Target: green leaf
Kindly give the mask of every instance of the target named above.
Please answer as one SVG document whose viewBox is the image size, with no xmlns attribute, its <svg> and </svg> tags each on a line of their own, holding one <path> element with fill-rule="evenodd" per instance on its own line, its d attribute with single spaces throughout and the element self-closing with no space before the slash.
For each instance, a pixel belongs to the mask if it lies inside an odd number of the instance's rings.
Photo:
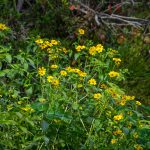
<svg viewBox="0 0 150 150">
<path fill-rule="evenodd" d="M 16 112 L 16 115 L 21 119 L 23 116 L 20 112 Z"/>
<path fill-rule="evenodd" d="M 35 66 L 34 61 L 29 58 L 27 59 L 32 67 L 35 68 Z"/>
<path fill-rule="evenodd" d="M 74 102 L 76 103 L 73 103 L 72 108 L 75 110 L 77 110 L 79 107 L 78 103 Z"/>
<path fill-rule="evenodd" d="M 12 61 L 12 56 L 9 54 L 7 54 L 6 57 L 6 61 L 9 63 L 13 62 Z"/>
<path fill-rule="evenodd" d="M 28 69 L 28 63 L 25 62 L 23 65 L 25 71 L 29 70 Z"/>
<path fill-rule="evenodd" d="M 81 54 L 79 53 L 77 53 L 74 55 L 74 59 L 77 60 L 79 58 Z"/>
<path fill-rule="evenodd" d="M 1 70 L 0 73 L 0 77 L 4 77 L 9 71 L 9 69 L 4 69 L 6 70 Z"/>
<path fill-rule="evenodd" d="M 37 103 L 34 103 L 31 105 L 33 109 L 39 112 L 46 111 L 48 109 L 48 105 L 46 104 L 47 103 L 43 104 L 39 102 L 35 102 Z"/>
<path fill-rule="evenodd" d="M 0 120 L 0 124 L 11 125 L 17 125 L 17 123 L 13 120 Z"/>
<path fill-rule="evenodd" d="M 72 117 L 68 115 L 58 112 L 49 112 L 46 116 L 47 119 L 52 120 L 57 119 L 65 122 L 68 123 L 71 121 Z"/>
<path fill-rule="evenodd" d="M 28 132 L 27 128 L 23 127 L 24 126 L 19 126 L 19 127 L 24 133 L 28 133 Z"/>
<path fill-rule="evenodd" d="M 32 95 L 33 91 L 32 87 L 28 88 L 26 91 L 26 93 L 28 96 Z"/>
</svg>

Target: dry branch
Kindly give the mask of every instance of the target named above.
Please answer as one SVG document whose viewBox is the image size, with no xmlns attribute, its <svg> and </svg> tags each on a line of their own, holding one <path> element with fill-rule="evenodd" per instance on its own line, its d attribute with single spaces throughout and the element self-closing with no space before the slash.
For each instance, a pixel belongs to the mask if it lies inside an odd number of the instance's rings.
<svg viewBox="0 0 150 150">
<path fill-rule="evenodd" d="M 99 25 L 103 24 L 107 26 L 133 26 L 137 28 L 142 28 L 142 27 L 150 24 L 150 21 L 145 19 L 136 18 L 134 17 L 130 17 L 114 14 L 115 12 L 111 14 L 108 14 L 105 12 L 109 11 L 107 9 L 103 11 L 99 12 L 97 10 L 97 6 L 95 10 L 86 5 L 80 1 L 78 0 L 73 0 L 72 3 L 73 4 L 77 4 L 81 6 L 79 7 L 75 7 L 75 9 L 83 13 L 84 14 L 91 14 L 89 15 L 94 17 L 93 18 L 98 26 L 101 26 Z M 133 1 L 126 1 L 118 4 L 120 5 L 124 5 L 128 4 L 133 5 L 136 3 L 132 0 Z"/>
</svg>

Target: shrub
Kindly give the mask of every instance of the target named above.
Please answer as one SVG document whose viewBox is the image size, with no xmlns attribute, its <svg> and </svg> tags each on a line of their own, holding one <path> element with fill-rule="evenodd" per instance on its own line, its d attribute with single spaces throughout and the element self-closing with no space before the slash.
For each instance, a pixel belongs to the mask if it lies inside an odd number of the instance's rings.
<svg viewBox="0 0 150 150">
<path fill-rule="evenodd" d="M 62 43 L 58 40 L 40 39 L 42 38 L 35 39 L 35 44 L 31 38 L 27 42 L 24 51 L 17 51 L 14 56 L 13 48 L 7 51 L 11 58 L 11 61 L 1 60 L 2 67 L 1 68 L 1 82 L 3 86 L 0 87 L 1 93 L 1 110 L 0 129 L 1 127 L 0 137 L 1 141 L 0 146 L 4 149 L 132 149 L 138 149 L 148 148 L 145 131 L 149 122 L 144 120 L 143 115 L 138 111 L 138 107 L 142 105 L 134 96 L 125 94 L 125 91 L 118 86 L 119 83 L 124 80 L 125 69 L 120 68 L 121 59 L 118 51 L 110 48 L 106 48 L 100 44 L 84 38 L 85 31 L 82 29 L 76 31 L 77 37 L 76 41 L 70 44 Z M 1 46 L 2 53 L 4 53 L 4 42 Z"/>
</svg>

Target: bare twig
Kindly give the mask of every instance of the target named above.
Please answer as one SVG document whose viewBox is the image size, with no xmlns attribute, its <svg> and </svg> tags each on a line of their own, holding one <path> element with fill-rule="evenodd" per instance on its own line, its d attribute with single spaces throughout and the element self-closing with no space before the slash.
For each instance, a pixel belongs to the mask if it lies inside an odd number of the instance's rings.
<svg viewBox="0 0 150 150">
<path fill-rule="evenodd" d="M 110 15 L 106 13 L 109 10 L 102 11 L 104 12 L 99 12 L 96 10 L 95 10 L 84 4 L 80 1 L 78 0 L 74 0 L 74 2 L 79 4 L 82 7 L 78 8 L 74 8 L 76 9 L 87 15 L 87 14 L 91 14 L 90 16 L 94 17 L 96 23 L 99 27 L 101 24 L 101 23 L 107 25 L 107 26 L 111 25 L 124 26 L 122 25 L 127 26 L 133 26 L 137 28 L 141 28 L 146 25 L 149 25 L 150 23 L 150 21 L 145 19 L 143 19 L 132 17 L 123 16 L 119 15 L 113 14 Z M 131 4 L 131 2 L 127 1 L 125 2 L 119 3 L 119 5 Z M 132 0 L 132 4 L 134 4 L 134 1 Z M 116 7 L 116 6 L 117 5 L 113 6 Z"/>
</svg>

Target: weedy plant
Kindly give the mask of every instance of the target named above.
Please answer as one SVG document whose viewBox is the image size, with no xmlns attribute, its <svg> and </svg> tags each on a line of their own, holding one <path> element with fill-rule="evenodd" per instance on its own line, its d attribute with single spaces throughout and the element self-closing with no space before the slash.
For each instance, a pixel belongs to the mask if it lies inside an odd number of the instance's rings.
<svg viewBox="0 0 150 150">
<path fill-rule="evenodd" d="M 3 86 L 1 87 L 1 109 L 0 127 L 1 129 L 0 136 L 1 141 L 0 146 L 4 149 L 38 149 L 36 150 L 56 149 L 117 149 L 141 150 L 148 147 L 147 135 L 144 131 L 149 128 L 148 123 L 138 109 L 142 104 L 132 95 L 126 95 L 124 90 L 119 87 L 118 83 L 125 79 L 124 74 L 128 70 L 120 68 L 121 61 L 121 57 L 117 50 L 110 48 L 105 48 L 103 45 L 87 39 L 83 36 L 87 33 L 83 29 L 79 29 L 75 32 L 78 35 L 76 41 L 66 47 L 61 41 L 53 39 L 49 40 L 40 38 L 36 39 L 34 44 L 32 39 L 26 42 L 30 51 L 24 52 L 21 51 L 21 54 L 26 54 L 23 62 L 18 69 L 24 68 L 24 62 L 28 64 L 26 71 L 22 70 L 22 77 L 18 74 L 9 79 L 8 73 L 1 75 Z M 11 69 L 12 73 L 16 68 L 12 66 L 15 63 L 20 64 L 19 59 L 22 55 L 18 58 L 12 56 L 11 62 L 3 64 L 5 60 L 1 60 L 1 72 L 7 69 Z M 18 89 L 18 84 L 11 80 L 16 79 L 23 82 L 19 87 L 28 85 L 28 90 Z M 12 88 L 12 86 L 7 85 L 7 80 L 13 83 L 13 89 L 17 89 L 17 95 L 11 94 L 8 89 Z M 9 55 L 13 54 L 10 50 Z M 4 47 L 3 42 L 1 47 Z"/>
</svg>

